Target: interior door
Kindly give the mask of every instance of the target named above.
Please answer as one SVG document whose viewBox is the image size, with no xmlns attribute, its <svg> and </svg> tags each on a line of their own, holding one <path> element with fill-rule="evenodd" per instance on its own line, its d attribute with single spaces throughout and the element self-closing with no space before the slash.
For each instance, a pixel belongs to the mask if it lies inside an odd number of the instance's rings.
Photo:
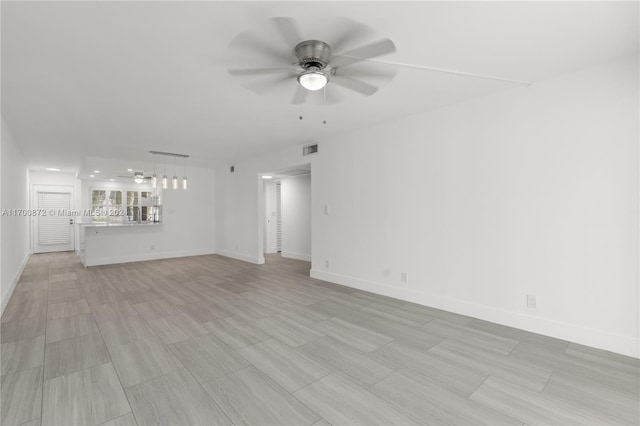
<svg viewBox="0 0 640 426">
<path fill-rule="evenodd" d="M 74 216 L 70 216 L 65 212 L 71 212 L 73 204 L 72 202 L 73 192 L 72 188 L 64 187 L 35 187 L 34 196 L 34 204 L 36 210 L 39 214 L 34 216 L 33 221 L 33 251 L 37 253 L 63 251 L 74 251 Z"/>
<path fill-rule="evenodd" d="M 281 182 L 277 182 L 276 185 L 276 239 L 277 251 L 279 254 L 282 250 L 282 228 L 281 205 Z"/>
</svg>

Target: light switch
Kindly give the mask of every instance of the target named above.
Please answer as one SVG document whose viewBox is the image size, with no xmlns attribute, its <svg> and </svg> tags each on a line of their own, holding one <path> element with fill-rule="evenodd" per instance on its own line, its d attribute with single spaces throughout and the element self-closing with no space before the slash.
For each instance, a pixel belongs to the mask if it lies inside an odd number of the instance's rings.
<svg viewBox="0 0 640 426">
<path fill-rule="evenodd" d="M 330 215 L 330 209 L 329 205 L 325 205 L 324 207 L 324 211 L 325 215 Z"/>
</svg>

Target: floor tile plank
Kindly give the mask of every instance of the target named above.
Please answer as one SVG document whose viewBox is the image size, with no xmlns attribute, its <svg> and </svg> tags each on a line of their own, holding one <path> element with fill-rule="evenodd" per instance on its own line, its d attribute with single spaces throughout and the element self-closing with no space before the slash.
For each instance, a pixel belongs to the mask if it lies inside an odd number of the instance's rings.
<svg viewBox="0 0 640 426">
<path fill-rule="evenodd" d="M 104 364 L 45 381 L 43 396 L 43 409 L 42 424 L 49 425 L 97 425 L 125 414 L 131 410 L 114 369 L 111 363 Z"/>
<path fill-rule="evenodd" d="M 239 350 L 241 354 L 264 373 L 290 392 L 292 392 L 331 373 L 332 370 L 318 363 L 298 350 L 278 341 L 274 338 L 251 346 Z"/>
<path fill-rule="evenodd" d="M 81 315 L 77 316 L 47 321 L 46 338 L 46 343 L 52 343 L 69 338 L 81 336 L 93 333 L 99 331 L 97 326 L 93 320 L 92 315 Z"/>
<path fill-rule="evenodd" d="M 169 426 L 182 425 L 228 425 L 232 423 L 196 380 L 191 376 L 187 370 L 182 369 L 161 377 L 127 388 L 126 393 L 132 406 L 134 415 L 140 425 L 165 425 Z"/>
<path fill-rule="evenodd" d="M 44 360 L 44 350 L 45 340 L 44 336 L 37 336 L 37 337 L 6 343 L 2 343 L 1 348 L 1 369 L 2 375 L 13 373 L 42 365 Z"/>
<path fill-rule="evenodd" d="M 185 367 L 168 349 L 160 340 L 157 336 L 155 336 L 111 348 L 110 351 L 114 365 L 118 373 L 124 387 L 129 387 L 140 383 L 169 373 Z"/>
<path fill-rule="evenodd" d="M 335 369 L 343 372 L 356 380 L 359 385 L 366 387 L 376 383 L 389 375 L 395 371 L 395 367 L 391 366 L 373 358 L 367 353 L 361 352 L 353 348 L 330 337 L 325 337 L 300 346 L 298 349 L 313 359 L 324 365 L 328 365 Z"/>
<path fill-rule="evenodd" d="M 295 347 L 314 340 L 324 336 L 324 334 L 308 327 L 285 316 L 277 314 L 271 317 L 262 318 L 254 322 L 255 326 L 271 336 L 276 338 L 285 343 Z"/>
<path fill-rule="evenodd" d="M 429 378 L 408 370 L 401 369 L 371 387 L 370 391 L 385 400 L 390 402 L 400 409 L 409 413 L 427 424 L 476 425 L 484 424 L 489 425 L 519 425 L 521 421 L 452 392 L 431 381 Z"/>
<path fill-rule="evenodd" d="M 272 337 L 256 327 L 246 322 L 233 317 L 228 317 L 208 322 L 203 325 L 214 335 L 234 349 L 238 350 L 247 346 L 267 340 Z"/>
<path fill-rule="evenodd" d="M 46 345 L 45 359 L 45 380 L 69 374 L 69 373 L 85 369 L 110 362 L 110 356 L 99 332 L 94 333 L 51 343 Z"/>
<path fill-rule="evenodd" d="M 235 425 L 282 425 L 286 424 L 297 425 L 312 425 L 321 418 L 320 417 L 252 365 L 205 384 L 204 387 Z"/>
<path fill-rule="evenodd" d="M 357 386 L 335 372 L 295 392 L 294 395 L 306 405 L 332 424 L 388 425 L 397 424 L 405 425 L 420 424 L 420 421 L 394 408 L 382 399 L 364 389 Z"/>
<path fill-rule="evenodd" d="M 79 299 L 77 300 L 64 302 L 51 304 L 48 307 L 48 320 L 60 319 L 74 316 L 90 314 L 91 312 L 88 304 L 86 299 Z"/>
<path fill-rule="evenodd" d="M 612 424 L 611 419 L 603 415 L 594 414 L 583 408 L 507 382 L 495 377 L 490 377 L 471 395 L 470 399 L 499 411 L 506 412 L 528 425 L 544 425 L 555 424 L 559 425 L 570 424 L 583 424 L 587 425 L 600 424 Z"/>
<path fill-rule="evenodd" d="M 155 335 L 155 332 L 141 316 L 131 316 L 123 317 L 115 321 L 107 321 L 99 323 L 99 327 L 102 333 L 105 343 L 110 347 L 124 344 L 143 339 Z"/>
<path fill-rule="evenodd" d="M 17 320 L 2 322 L 0 333 L 0 343 L 6 343 L 35 337 L 45 334 L 46 323 L 46 319 L 43 314 L 40 318 Z"/>
<path fill-rule="evenodd" d="M 318 329 L 324 334 L 364 352 L 370 352 L 394 340 L 395 339 L 389 337 L 354 324 L 339 318 L 334 318 L 318 323 Z"/>
<path fill-rule="evenodd" d="M 185 313 L 182 312 L 175 315 L 166 316 L 147 320 L 147 323 L 153 328 L 166 344 L 176 343 L 190 338 L 209 333 L 209 331 L 200 323 L 195 320 Z"/>
<path fill-rule="evenodd" d="M 207 334 L 174 344 L 168 346 L 171 351 L 193 375 L 199 382 L 203 383 L 214 379 L 244 367 L 248 365 L 248 361 L 245 359 L 223 342 L 214 336 Z"/>
<path fill-rule="evenodd" d="M 43 367 L 37 367 L 2 376 L 0 385 L 1 389 L 1 419 L 0 423 L 3 425 L 19 425 L 40 418 L 41 414 L 43 375 Z"/>
</svg>

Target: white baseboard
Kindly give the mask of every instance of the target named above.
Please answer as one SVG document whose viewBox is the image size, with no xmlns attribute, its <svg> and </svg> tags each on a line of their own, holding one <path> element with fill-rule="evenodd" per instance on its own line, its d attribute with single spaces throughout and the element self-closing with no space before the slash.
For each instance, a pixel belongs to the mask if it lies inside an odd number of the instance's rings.
<svg viewBox="0 0 640 426">
<path fill-rule="evenodd" d="M 115 264 L 135 262 L 144 261 L 164 259 L 184 257 L 216 254 L 214 249 L 199 249 L 197 250 L 190 250 L 171 252 L 152 252 L 140 254 L 99 258 L 97 259 L 85 259 L 85 267 L 94 266 Z"/>
<path fill-rule="evenodd" d="M 223 250 L 216 250 L 216 254 L 227 257 L 255 264 L 264 264 L 265 262 L 264 256 L 252 256 L 241 253 L 235 251 Z"/>
<path fill-rule="evenodd" d="M 14 291 L 28 261 L 32 253 L 30 249 L 25 255 L 18 269 L 14 275 L 11 282 L 9 286 L 5 292 L 5 294 L 2 294 L 1 313 L 3 314 L 6 307 Z"/>
<path fill-rule="evenodd" d="M 358 289 L 460 314 L 515 328 L 593 347 L 640 359 L 640 339 L 628 336 L 624 336 L 582 326 L 505 310 L 461 300 L 409 289 L 394 287 L 385 284 L 333 273 L 327 271 L 312 269 L 310 273 L 310 277 Z"/>
<path fill-rule="evenodd" d="M 292 252 L 282 251 L 281 254 L 282 257 L 306 261 L 311 263 L 311 255 Z"/>
</svg>

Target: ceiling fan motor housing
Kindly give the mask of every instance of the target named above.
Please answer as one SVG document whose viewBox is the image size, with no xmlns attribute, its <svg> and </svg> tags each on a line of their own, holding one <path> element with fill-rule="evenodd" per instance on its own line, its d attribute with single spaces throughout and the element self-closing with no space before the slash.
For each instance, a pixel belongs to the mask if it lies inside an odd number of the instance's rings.
<svg viewBox="0 0 640 426">
<path fill-rule="evenodd" d="M 327 43 L 317 40 L 306 40 L 295 46 L 295 53 L 301 67 L 306 70 L 313 68 L 320 70 L 324 69 L 327 65 L 331 56 L 331 48 Z"/>
</svg>

